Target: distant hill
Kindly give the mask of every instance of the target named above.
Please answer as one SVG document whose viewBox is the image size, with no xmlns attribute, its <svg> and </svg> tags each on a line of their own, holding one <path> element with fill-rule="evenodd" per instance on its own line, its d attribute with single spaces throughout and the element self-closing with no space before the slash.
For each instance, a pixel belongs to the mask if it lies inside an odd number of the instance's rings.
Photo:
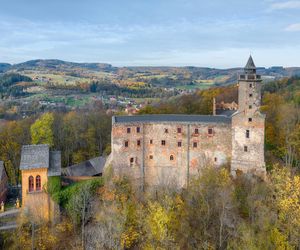
<svg viewBox="0 0 300 250">
<path fill-rule="evenodd" d="M 10 64 L 6 63 L 0 63 L 0 73 L 2 73 L 9 69 L 11 66 Z"/>
<path fill-rule="evenodd" d="M 111 71 L 112 69 L 112 65 L 104 63 L 80 63 L 68 62 L 60 60 L 53 59 L 45 60 L 37 59 L 39 60 L 33 60 L 22 63 L 11 65 L 11 67 L 6 69 L 9 70 L 15 70 L 19 71 L 28 70 L 48 70 L 63 71 L 67 71 L 77 69 L 83 69 L 95 71 Z"/>
</svg>

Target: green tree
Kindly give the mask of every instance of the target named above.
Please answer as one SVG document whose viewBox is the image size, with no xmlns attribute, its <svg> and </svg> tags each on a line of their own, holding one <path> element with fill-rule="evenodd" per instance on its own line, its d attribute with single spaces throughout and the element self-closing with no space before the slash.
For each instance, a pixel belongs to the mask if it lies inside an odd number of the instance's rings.
<svg viewBox="0 0 300 250">
<path fill-rule="evenodd" d="M 53 146 L 54 142 L 53 127 L 54 117 L 52 113 L 45 113 L 38 119 L 32 124 L 30 129 L 31 133 L 32 143 L 35 144 L 47 144 L 51 146 Z"/>
</svg>

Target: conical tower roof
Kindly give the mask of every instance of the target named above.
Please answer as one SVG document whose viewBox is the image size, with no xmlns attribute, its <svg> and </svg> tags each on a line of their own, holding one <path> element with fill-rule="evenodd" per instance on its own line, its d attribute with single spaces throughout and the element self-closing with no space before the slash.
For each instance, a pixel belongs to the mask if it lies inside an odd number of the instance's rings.
<svg viewBox="0 0 300 250">
<path fill-rule="evenodd" d="M 252 56 L 250 54 L 250 56 L 247 63 L 245 67 L 245 69 L 256 69 L 256 67 L 253 60 Z"/>
</svg>

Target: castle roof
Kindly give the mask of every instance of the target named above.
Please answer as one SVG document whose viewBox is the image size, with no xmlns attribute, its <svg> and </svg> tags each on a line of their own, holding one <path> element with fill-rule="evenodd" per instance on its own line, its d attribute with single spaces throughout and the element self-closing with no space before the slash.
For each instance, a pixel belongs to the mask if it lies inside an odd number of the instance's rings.
<svg viewBox="0 0 300 250">
<path fill-rule="evenodd" d="M 94 176 L 102 174 L 104 166 L 105 166 L 106 158 L 104 157 L 98 157 L 82 162 L 78 164 L 67 167 L 62 170 L 64 176 Z"/>
<path fill-rule="evenodd" d="M 231 122 L 231 118 L 229 117 L 224 116 L 202 115 L 192 115 L 170 114 L 155 114 L 153 115 L 147 115 L 125 116 L 113 116 L 113 123 L 133 123 L 137 122 L 146 123 L 152 122 L 154 123 L 165 122 L 172 123 L 172 122 L 179 123 L 177 122 L 184 123 L 225 123 L 230 124 Z"/>
<path fill-rule="evenodd" d="M 39 145 L 25 145 L 22 147 L 20 167 L 20 170 L 26 170 L 44 168 L 48 169 L 48 176 L 57 176 L 61 175 L 61 152 L 59 151 L 50 151 L 49 147 L 50 146 L 45 144 L 41 144 Z"/>
<path fill-rule="evenodd" d="M 251 70 L 256 69 L 256 67 L 253 60 L 252 56 L 250 54 L 250 56 L 247 63 L 245 67 L 245 69 L 253 69 Z"/>
</svg>

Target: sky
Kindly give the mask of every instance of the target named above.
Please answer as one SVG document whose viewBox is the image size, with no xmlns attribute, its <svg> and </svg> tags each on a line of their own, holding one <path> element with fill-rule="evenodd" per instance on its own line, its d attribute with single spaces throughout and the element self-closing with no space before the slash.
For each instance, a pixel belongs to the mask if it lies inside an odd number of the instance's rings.
<svg viewBox="0 0 300 250">
<path fill-rule="evenodd" d="M 251 53 L 257 66 L 300 66 L 300 0 L 205 0 L 64 0 L 0 0 L 0 62 L 17 63 L 34 59 L 58 59 L 77 62 L 98 62 L 109 63 L 115 66 L 197 66 L 223 68 L 238 67 L 243 66 Z"/>
</svg>

